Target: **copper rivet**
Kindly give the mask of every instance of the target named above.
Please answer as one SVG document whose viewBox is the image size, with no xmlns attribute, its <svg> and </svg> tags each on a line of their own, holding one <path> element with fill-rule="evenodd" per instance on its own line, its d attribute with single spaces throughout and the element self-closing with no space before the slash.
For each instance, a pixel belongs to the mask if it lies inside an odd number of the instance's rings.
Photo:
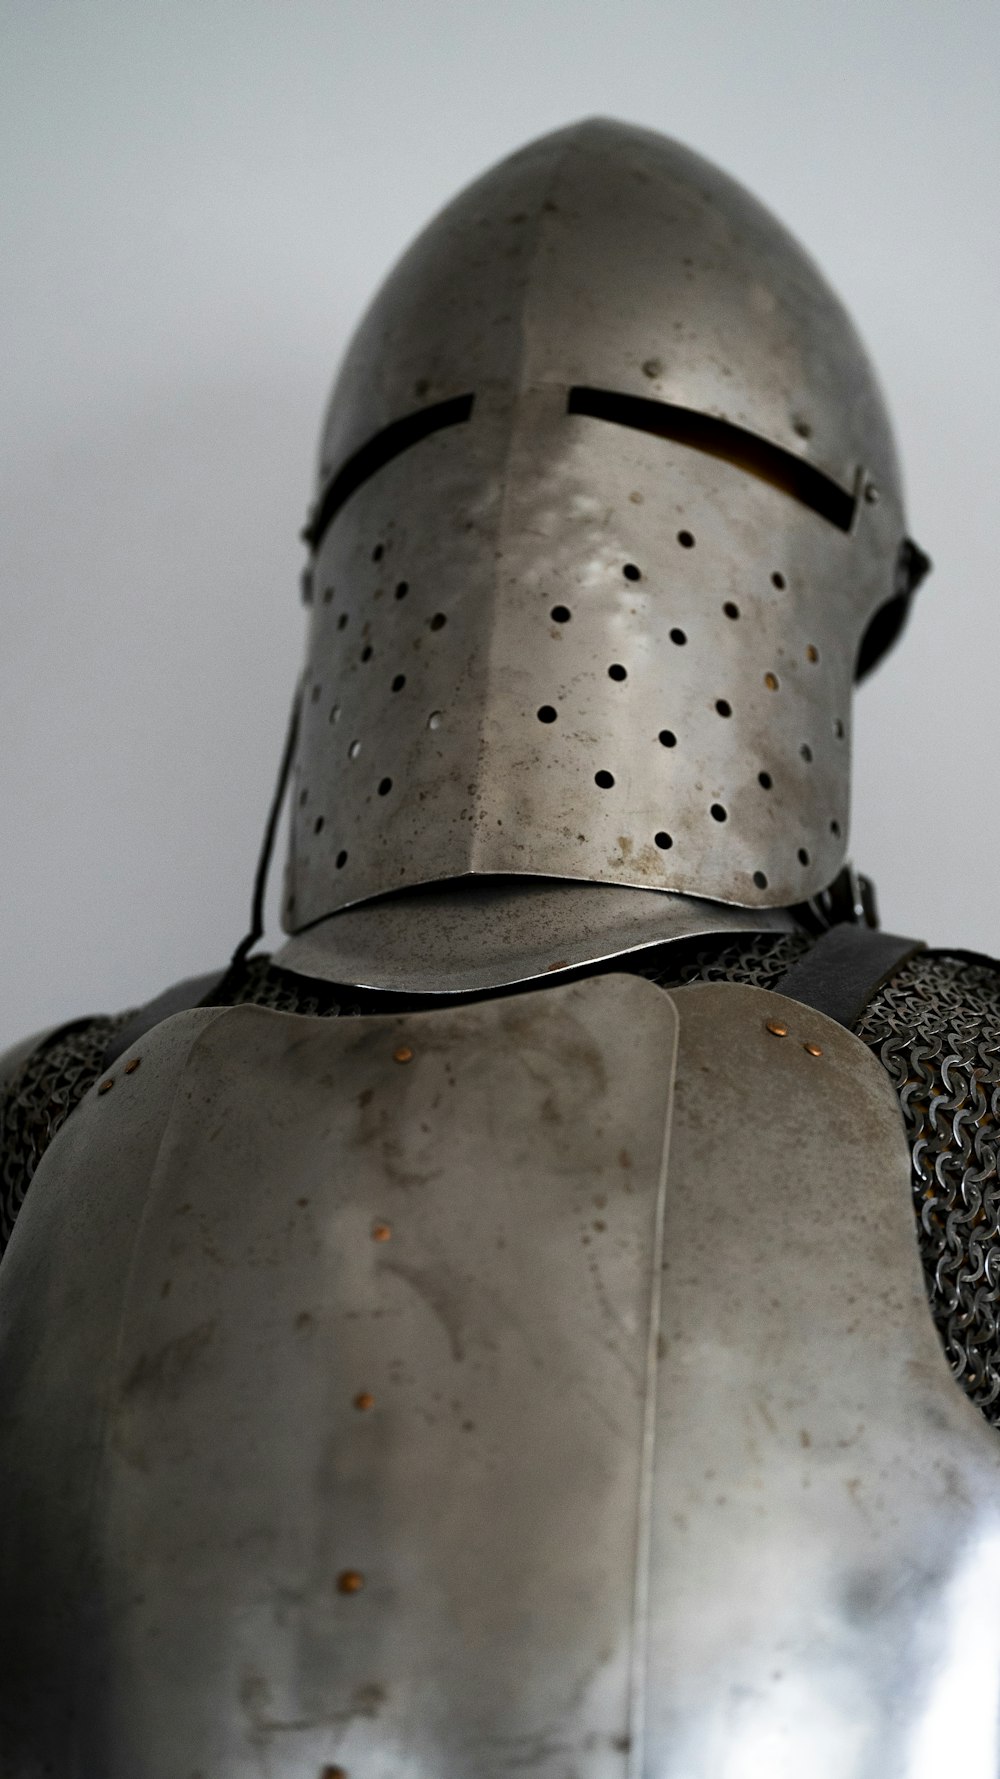
<svg viewBox="0 0 1000 1779">
<path fill-rule="evenodd" d="M 774 1020 L 766 1022 L 765 1028 L 769 1033 L 778 1037 L 783 1037 L 787 1035 L 788 1028 L 784 1024 Z"/>
<path fill-rule="evenodd" d="M 391 1225 L 383 1222 L 378 1222 L 373 1225 L 371 1233 L 373 1240 L 381 1242 L 390 1239 L 391 1235 Z"/>
<path fill-rule="evenodd" d="M 366 1411 L 371 1409 L 374 1405 L 374 1395 L 367 1391 L 362 1391 L 355 1396 L 354 1401 L 355 1408 L 360 1411 Z"/>
<path fill-rule="evenodd" d="M 413 1052 L 412 1048 L 406 1045 L 400 1045 L 393 1053 L 393 1059 L 398 1063 L 405 1064 L 413 1059 Z"/>
<path fill-rule="evenodd" d="M 125 1066 L 124 1071 L 126 1075 L 134 1074 L 139 1067 L 141 1062 L 141 1057 L 136 1057 L 129 1060 Z"/>
<path fill-rule="evenodd" d="M 346 1594 L 352 1594 L 361 1590 L 364 1586 L 364 1578 L 361 1573 L 353 1570 L 345 1570 L 338 1576 L 337 1585 L 339 1591 Z"/>
<path fill-rule="evenodd" d="M 820 1057 L 823 1053 L 821 1047 L 811 1042 L 806 1042 L 803 1047 L 808 1054 L 814 1057 Z"/>
<path fill-rule="evenodd" d="M 773 672 L 767 672 L 764 677 L 765 686 L 770 690 L 774 691 L 778 689 L 778 680 L 776 676 Z"/>
<path fill-rule="evenodd" d="M 103 1095 L 110 1091 L 114 1084 L 114 1078 L 108 1078 L 101 1082 L 98 1088 L 98 1093 Z"/>
<path fill-rule="evenodd" d="M 811 644 L 807 646 L 806 653 L 807 659 L 812 663 L 818 662 L 818 651 L 814 645 Z"/>
</svg>

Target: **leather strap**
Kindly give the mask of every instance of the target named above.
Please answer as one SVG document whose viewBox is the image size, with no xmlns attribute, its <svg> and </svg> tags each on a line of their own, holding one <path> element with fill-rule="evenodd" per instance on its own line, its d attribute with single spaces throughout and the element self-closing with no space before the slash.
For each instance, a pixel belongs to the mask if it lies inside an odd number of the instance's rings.
<svg viewBox="0 0 1000 1779">
<path fill-rule="evenodd" d="M 854 1028 L 867 1002 L 900 965 L 924 947 L 924 942 L 846 922 L 827 931 L 808 952 L 791 967 L 782 980 L 775 985 L 776 992 L 809 1005 L 850 1030 Z"/>
</svg>

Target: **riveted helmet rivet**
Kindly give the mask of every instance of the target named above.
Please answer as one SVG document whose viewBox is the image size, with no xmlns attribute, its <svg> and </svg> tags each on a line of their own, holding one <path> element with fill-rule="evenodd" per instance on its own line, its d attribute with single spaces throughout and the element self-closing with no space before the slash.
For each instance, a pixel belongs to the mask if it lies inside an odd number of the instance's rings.
<svg viewBox="0 0 1000 1779">
<path fill-rule="evenodd" d="M 803 1046 L 804 1050 L 811 1056 L 816 1057 L 822 1056 L 823 1052 L 821 1047 L 814 1043 L 810 1042 L 806 1042 Z"/>
<path fill-rule="evenodd" d="M 779 1037 L 783 1037 L 787 1035 L 788 1029 L 786 1025 L 776 1020 L 770 1020 L 765 1023 L 765 1030 L 772 1035 Z"/>
<path fill-rule="evenodd" d="M 134 1057 L 125 1064 L 124 1073 L 127 1075 L 132 1075 L 137 1071 L 141 1063 L 141 1057 Z"/>
<path fill-rule="evenodd" d="M 362 1590 L 364 1586 L 364 1577 L 360 1572 L 352 1570 L 345 1570 L 339 1574 L 337 1582 L 338 1591 L 347 1594 L 353 1594 Z"/>
<path fill-rule="evenodd" d="M 98 1092 L 101 1095 L 108 1093 L 114 1086 L 114 1078 L 108 1078 L 99 1083 Z"/>
<path fill-rule="evenodd" d="M 372 1226 L 371 1235 L 373 1240 L 379 1242 L 384 1242 L 391 1238 L 392 1230 L 390 1224 L 383 1222 L 377 1222 Z"/>
<path fill-rule="evenodd" d="M 393 1053 L 393 1060 L 398 1063 L 403 1064 L 410 1062 L 413 1058 L 414 1053 L 411 1047 L 405 1044 L 397 1047 Z"/>
</svg>

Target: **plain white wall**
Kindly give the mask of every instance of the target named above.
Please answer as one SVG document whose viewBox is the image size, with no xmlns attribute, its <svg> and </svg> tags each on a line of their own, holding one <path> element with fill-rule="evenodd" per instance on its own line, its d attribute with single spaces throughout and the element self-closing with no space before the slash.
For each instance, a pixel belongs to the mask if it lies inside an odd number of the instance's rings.
<svg viewBox="0 0 1000 1779">
<path fill-rule="evenodd" d="M 777 211 L 819 259 L 853 311 L 881 370 L 904 449 L 913 531 L 937 562 L 903 646 L 859 697 L 852 856 L 878 880 L 886 924 L 965 946 L 1000 950 L 996 573 L 1000 309 L 998 235 L 1000 9 L 990 0 L 248 0 L 0 0 L 2 447 L 0 709 L 3 733 L 0 1045 L 43 1023 L 146 998 L 176 977 L 221 963 L 246 925 L 250 881 L 302 642 L 297 535 L 309 494 L 314 442 L 328 383 L 350 329 L 383 272 L 429 215 L 478 170 L 533 135 L 590 112 L 617 115 L 679 136 L 735 173 Z"/>
</svg>

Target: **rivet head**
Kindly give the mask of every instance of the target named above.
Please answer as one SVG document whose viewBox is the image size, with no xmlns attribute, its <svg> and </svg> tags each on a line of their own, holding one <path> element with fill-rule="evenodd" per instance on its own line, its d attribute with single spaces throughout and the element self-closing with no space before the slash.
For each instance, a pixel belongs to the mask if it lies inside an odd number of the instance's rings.
<svg viewBox="0 0 1000 1779">
<path fill-rule="evenodd" d="M 812 1042 L 806 1042 L 803 1046 L 804 1050 L 811 1056 L 816 1057 L 822 1056 L 823 1052 L 821 1047 Z"/>
<path fill-rule="evenodd" d="M 370 1410 L 374 1405 L 374 1397 L 372 1393 L 367 1391 L 361 1391 L 354 1398 L 354 1407 L 359 1411 L 364 1412 Z"/>
<path fill-rule="evenodd" d="M 320 1775 L 320 1779 L 348 1779 L 346 1770 L 340 1766 L 332 1765 L 327 1765 L 323 1767 Z"/>
<path fill-rule="evenodd" d="M 338 1591 L 345 1594 L 354 1594 L 362 1590 L 364 1586 L 364 1577 L 360 1572 L 353 1570 L 345 1570 L 340 1573 L 337 1580 Z"/>
<path fill-rule="evenodd" d="M 107 1078 L 99 1084 L 97 1092 L 101 1095 L 108 1093 L 114 1087 L 114 1078 Z"/>
<path fill-rule="evenodd" d="M 765 1023 L 765 1030 L 772 1035 L 779 1037 L 783 1037 L 787 1035 L 788 1029 L 784 1023 L 776 1020 L 770 1020 Z"/>
<path fill-rule="evenodd" d="M 371 1234 L 373 1241 L 382 1242 L 389 1240 L 392 1232 L 391 1225 L 385 1222 L 377 1222 L 372 1227 Z"/>
<path fill-rule="evenodd" d="M 127 1062 L 124 1069 L 125 1075 L 132 1075 L 137 1071 L 141 1063 L 141 1057 L 134 1057 Z"/>
<path fill-rule="evenodd" d="M 397 1047 L 393 1053 L 393 1058 L 397 1063 L 404 1064 L 410 1062 L 413 1058 L 414 1052 L 410 1046 L 404 1044 Z"/>
</svg>

